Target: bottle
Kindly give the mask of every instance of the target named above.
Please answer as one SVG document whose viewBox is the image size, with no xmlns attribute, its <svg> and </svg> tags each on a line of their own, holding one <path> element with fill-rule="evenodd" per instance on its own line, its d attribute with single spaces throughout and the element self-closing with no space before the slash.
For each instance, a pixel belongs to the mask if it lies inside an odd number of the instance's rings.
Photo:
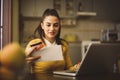
<svg viewBox="0 0 120 80">
<path fill-rule="evenodd" d="M 102 29 L 101 32 L 101 41 L 106 41 L 106 30 Z"/>
<path fill-rule="evenodd" d="M 82 3 L 80 1 L 78 4 L 78 11 L 82 11 Z"/>
<path fill-rule="evenodd" d="M 120 57 L 119 55 L 118 62 L 118 73 L 120 73 Z"/>
<path fill-rule="evenodd" d="M 106 40 L 109 41 L 109 28 L 107 28 L 106 31 Z"/>
<path fill-rule="evenodd" d="M 117 63 L 113 64 L 113 73 L 117 73 L 117 64 L 115 64 Z"/>
<path fill-rule="evenodd" d="M 119 59 L 116 59 L 115 63 L 113 65 L 113 73 L 118 73 L 119 72 L 118 69 L 118 63 Z"/>
</svg>

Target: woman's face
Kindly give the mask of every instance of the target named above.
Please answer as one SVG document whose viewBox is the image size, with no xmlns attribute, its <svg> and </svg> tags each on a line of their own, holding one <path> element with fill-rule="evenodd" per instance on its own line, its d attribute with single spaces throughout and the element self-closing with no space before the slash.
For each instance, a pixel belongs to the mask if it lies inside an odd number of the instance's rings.
<svg viewBox="0 0 120 80">
<path fill-rule="evenodd" d="M 60 27 L 59 23 L 60 25 L 60 22 L 58 18 L 54 16 L 46 16 L 43 22 L 42 24 L 41 22 L 42 29 L 43 29 L 45 34 L 45 38 L 50 39 L 55 39 L 55 37 L 58 33 Z"/>
</svg>

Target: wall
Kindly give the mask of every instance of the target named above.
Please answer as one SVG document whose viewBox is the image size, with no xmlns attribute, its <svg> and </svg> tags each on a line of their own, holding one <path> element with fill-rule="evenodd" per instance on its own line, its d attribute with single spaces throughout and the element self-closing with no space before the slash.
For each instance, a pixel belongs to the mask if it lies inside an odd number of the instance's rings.
<svg viewBox="0 0 120 80">
<path fill-rule="evenodd" d="M 114 17 L 116 20 L 115 14 L 117 14 L 116 8 L 118 5 L 115 7 L 115 9 L 110 5 L 114 3 L 113 2 L 114 0 L 110 0 L 109 4 L 107 3 L 108 2 L 103 0 L 98 2 L 99 1 L 91 0 L 93 1 L 92 4 L 90 0 L 88 3 L 87 0 L 86 0 L 87 4 L 90 3 L 90 5 L 86 6 L 88 9 L 88 7 L 92 8 L 89 10 L 92 10 L 96 12 L 97 12 L 97 16 L 91 17 L 84 17 L 80 18 L 82 17 L 77 18 L 77 22 L 76 26 L 62 26 L 62 31 L 61 36 L 63 39 L 65 35 L 70 34 L 76 35 L 78 37 L 78 41 L 88 40 L 95 39 L 100 39 L 101 37 L 101 30 L 104 29 L 108 28 L 110 29 L 114 29 L 115 25 L 115 21 L 111 21 L 113 20 L 112 19 L 114 20 Z M 35 29 L 38 25 L 39 24 L 39 20 L 38 18 L 36 19 L 25 19 L 23 22 L 23 27 L 22 25 L 23 29 L 22 27 L 24 33 L 21 36 L 23 37 L 21 38 L 23 43 L 27 43 L 28 41 L 32 39 L 33 33 Z M 109 11 L 109 7 L 112 8 L 114 9 L 112 10 L 110 9 Z M 114 4 L 114 6 L 116 2 L 117 4 L 116 0 Z M 111 12 L 114 10 L 114 11 L 112 14 Z M 103 4 L 104 2 L 104 6 Z M 26 4 L 25 5 L 26 7 Z M 107 4 L 109 5 L 106 5 Z"/>
<path fill-rule="evenodd" d="M 103 29 L 109 28 L 110 29 L 114 29 L 114 22 L 113 22 L 109 20 L 103 20 L 89 19 L 78 19 L 77 21 L 77 25 L 73 27 L 71 26 L 66 26 L 68 27 L 62 26 L 61 38 L 62 37 L 63 39 L 65 35 L 69 34 L 73 34 L 78 36 L 78 39 L 79 41 L 84 40 L 99 39 L 100 39 L 101 31 Z M 30 40 L 33 35 L 33 33 L 35 29 L 38 25 L 39 24 L 39 20 L 28 20 L 24 21 L 24 31 L 23 38 L 25 43 L 28 41 L 26 40 Z M 27 37 L 29 38 L 26 38 Z"/>
<path fill-rule="evenodd" d="M 70 27 L 72 28 L 67 27 L 63 27 L 62 32 L 62 37 L 64 37 L 64 35 L 69 34 L 74 34 L 78 36 L 79 41 L 84 40 L 99 39 L 100 39 L 101 35 L 101 30 L 104 29 L 109 28 L 110 29 L 114 29 L 114 22 L 113 22 L 109 20 L 103 20 L 89 19 L 84 19 L 86 20 L 83 19 L 79 20 L 81 19 L 77 20 L 77 24 L 76 27 Z"/>
<path fill-rule="evenodd" d="M 12 0 L 12 41 L 17 41 L 18 43 L 19 39 L 19 5 L 18 0 Z"/>
</svg>

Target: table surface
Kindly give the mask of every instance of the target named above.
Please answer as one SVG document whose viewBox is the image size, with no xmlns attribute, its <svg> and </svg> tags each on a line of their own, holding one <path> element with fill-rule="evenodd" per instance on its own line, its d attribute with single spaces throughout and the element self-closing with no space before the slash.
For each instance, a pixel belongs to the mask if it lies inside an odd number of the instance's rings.
<svg viewBox="0 0 120 80">
<path fill-rule="evenodd" d="M 120 80 L 120 74 L 96 74 L 92 75 L 94 74 L 90 75 L 81 75 L 77 77 L 64 76 L 60 75 L 48 74 L 30 74 L 26 75 L 23 79 L 24 80 Z"/>
<path fill-rule="evenodd" d="M 90 75 L 92 74 L 86 75 L 81 75 L 77 77 L 64 76 L 60 75 L 48 74 L 24 74 L 20 75 L 14 78 L 11 78 L 11 76 L 8 77 L 7 75 L 4 75 L 5 77 L 1 79 L 0 80 L 120 80 L 120 74 L 96 74 L 92 75 L 94 74 Z"/>
</svg>

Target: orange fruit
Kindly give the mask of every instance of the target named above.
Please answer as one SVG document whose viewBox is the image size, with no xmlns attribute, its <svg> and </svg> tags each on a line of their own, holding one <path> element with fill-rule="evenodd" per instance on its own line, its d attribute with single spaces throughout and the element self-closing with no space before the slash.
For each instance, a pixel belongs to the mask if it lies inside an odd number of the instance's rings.
<svg viewBox="0 0 120 80">
<path fill-rule="evenodd" d="M 25 51 L 18 43 L 14 42 L 12 43 L 11 43 L 7 45 L 4 47 L 3 46 L 3 50 L 1 52 L 1 65 L 6 68 L 10 70 L 16 71 L 20 70 L 24 67 L 26 60 L 25 61 L 26 56 L 25 55 Z"/>
<path fill-rule="evenodd" d="M 0 70 L 0 79 L 5 80 L 15 80 L 16 74 L 14 72 L 7 69 L 3 67 L 1 67 Z"/>
<path fill-rule="evenodd" d="M 1 66 L 1 50 L 0 52 L 0 68 Z"/>
</svg>

